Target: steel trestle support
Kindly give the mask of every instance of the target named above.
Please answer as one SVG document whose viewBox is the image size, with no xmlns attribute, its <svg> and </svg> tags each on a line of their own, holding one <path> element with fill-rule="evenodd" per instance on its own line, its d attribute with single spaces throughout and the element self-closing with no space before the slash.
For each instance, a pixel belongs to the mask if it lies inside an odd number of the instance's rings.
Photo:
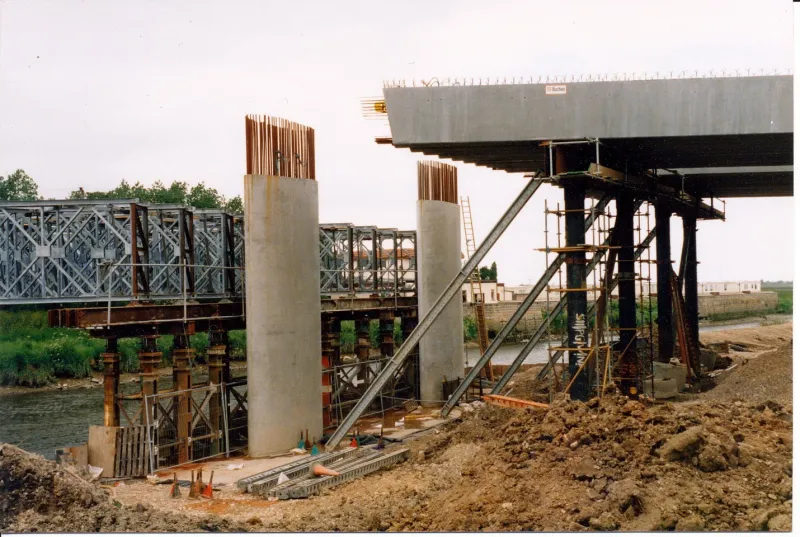
<svg viewBox="0 0 800 537">
<path fill-rule="evenodd" d="M 494 389 L 499 392 L 522 363 L 536 343 L 529 346 L 531 347 L 526 346 L 508 370 L 509 374 L 500 379 Z M 642 244 L 638 247 L 634 256 L 634 260 L 638 260 L 656 237 L 655 227 L 644 240 Z M 559 350 L 553 356 L 545 365 L 537 375 L 537 380 L 544 378 L 557 360 L 561 358 L 563 351 Z M 566 301 L 562 296 L 562 301 L 558 304 L 553 313 L 548 319 L 555 317 L 566 305 Z M 531 340 L 538 342 L 544 331 L 544 324 L 537 333 Z M 609 293 L 618 285 L 619 279 L 614 277 L 608 290 Z M 591 315 L 594 311 L 596 304 L 592 303 L 587 309 L 587 315 Z M 591 270 L 599 260 L 596 255 L 597 262 L 593 259 L 586 269 Z M 566 346 L 567 342 L 562 340 L 562 346 Z"/>
<path fill-rule="evenodd" d="M 556 274 L 567 256 L 561 252 L 550 265 L 545 272 L 497 335 L 484 353 L 468 373 L 447 401 L 441 411 L 443 417 L 447 416 L 480 373 L 485 366 L 490 361 L 505 339 L 513 330 L 544 289 L 549 281 Z M 604 210 L 613 197 L 606 195 L 595 205 L 595 210 L 585 218 L 584 225 L 585 231 L 589 230 L 593 224 L 598 213 Z"/>
<path fill-rule="evenodd" d="M 460 271 L 437 300 L 429 312 L 422 318 L 417 326 L 409 335 L 353 408 L 326 443 L 326 450 L 334 449 L 374 399 L 383 389 L 384 385 L 392 379 L 405 360 L 442 312 L 453 297 L 460 291 L 463 284 L 515 218 L 543 183 L 542 179 L 532 179 L 525 187 L 477 249 L 474 255 L 470 257 Z"/>
</svg>

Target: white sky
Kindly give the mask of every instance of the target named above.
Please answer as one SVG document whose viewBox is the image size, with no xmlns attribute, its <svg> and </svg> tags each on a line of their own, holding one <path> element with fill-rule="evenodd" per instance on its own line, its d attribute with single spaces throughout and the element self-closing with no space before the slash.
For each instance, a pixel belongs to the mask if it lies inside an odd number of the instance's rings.
<svg viewBox="0 0 800 537">
<path fill-rule="evenodd" d="M 382 79 L 514 76 L 632 72 L 667 72 L 757 68 L 786 70 L 793 66 L 793 29 L 791 3 L 784 0 L 642 2 L 638 0 L 490 2 L 480 1 L 329 2 L 81 1 L 0 0 L 0 176 L 21 167 L 34 177 L 45 197 L 64 197 L 79 185 L 88 190 L 109 189 L 121 181 L 206 183 L 230 197 L 241 193 L 244 168 L 244 115 L 251 113 L 275 115 L 315 127 L 321 220 L 411 229 L 415 226 L 416 162 L 420 155 L 373 143 L 375 135 L 389 135 L 388 126 L 361 118 L 359 98 L 380 95 Z M 793 279 L 793 198 L 728 200 L 728 222 L 700 222 L 698 236 L 699 280 Z M 544 245 L 542 212 L 545 196 L 554 205 L 561 197 L 560 190 L 544 187 L 486 259 L 498 263 L 500 280 L 511 286 L 536 280 L 544 267 L 543 255 L 533 250 Z M 459 163 L 460 193 L 471 197 L 478 241 L 482 239 L 525 183 L 524 178 Z M 680 256 L 681 222 L 673 218 L 673 260 Z"/>
</svg>

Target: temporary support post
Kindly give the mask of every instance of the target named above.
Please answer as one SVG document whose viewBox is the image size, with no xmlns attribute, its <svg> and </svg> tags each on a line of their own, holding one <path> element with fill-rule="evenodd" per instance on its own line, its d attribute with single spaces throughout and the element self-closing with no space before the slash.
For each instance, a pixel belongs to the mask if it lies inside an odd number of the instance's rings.
<svg viewBox="0 0 800 537">
<path fill-rule="evenodd" d="M 227 331 L 220 329 L 209 330 L 209 346 L 207 351 L 208 371 L 208 384 L 211 386 L 219 386 L 224 382 L 223 377 L 226 362 L 229 369 L 229 364 L 227 344 Z M 209 417 L 213 431 L 212 450 L 213 454 L 220 453 L 221 449 L 221 435 L 220 435 L 222 419 L 221 413 L 222 405 L 222 399 L 221 394 L 212 395 L 209 404 Z"/>
<path fill-rule="evenodd" d="M 331 425 L 333 412 L 331 406 L 333 378 L 335 373 L 331 372 L 334 365 L 333 354 L 333 338 L 334 340 L 333 327 L 334 320 L 330 317 L 323 317 L 321 325 L 322 330 L 321 339 L 322 367 L 323 373 L 321 381 L 322 385 L 323 428 L 327 428 Z"/>
<path fill-rule="evenodd" d="M 589 329 L 586 316 L 587 306 L 587 296 L 586 289 L 586 251 L 567 252 L 565 261 L 567 265 L 567 286 L 569 290 L 567 296 L 567 315 L 568 347 L 575 350 L 569 350 L 569 372 L 570 378 L 574 377 L 588 356 L 588 350 L 581 350 L 587 346 Z M 570 181 L 564 185 L 566 247 L 578 247 L 585 244 L 584 216 L 585 202 L 585 188 L 582 184 Z M 570 389 L 570 397 L 579 400 L 589 400 L 591 392 L 591 367 L 585 367 L 577 376 Z"/>
<path fill-rule="evenodd" d="M 505 339 L 513 330 L 550 281 L 560 268 L 567 256 L 560 252 L 516 310 L 494 338 L 486 351 L 466 375 L 464 379 L 456 389 L 442 408 L 440 414 L 445 418 L 455 406 L 483 369 L 490 361 Z M 593 224 L 598 214 L 604 210 L 611 199 L 609 196 L 605 196 L 597 202 L 594 211 L 585 218 L 583 230 L 588 231 Z"/>
<path fill-rule="evenodd" d="M 370 350 L 371 347 L 369 334 L 370 318 L 359 318 L 355 320 L 356 344 L 356 357 L 359 362 L 364 362 L 369 360 Z M 367 373 L 367 365 L 362 365 L 358 371 L 357 378 L 365 382 Z"/>
<path fill-rule="evenodd" d="M 468 279 L 471 273 L 478 265 L 541 185 L 543 181 L 539 179 L 532 179 L 525 187 L 477 249 L 474 255 L 470 257 L 448 286 L 412 332 L 366 390 L 364 394 L 326 443 L 326 449 L 331 450 L 337 446 L 379 393 L 381 393 L 385 384 L 393 379 L 396 373 L 425 334 L 454 297 L 461 292 L 461 287 Z"/>
<path fill-rule="evenodd" d="M 663 204 L 655 203 L 656 232 L 657 281 L 658 335 L 658 361 L 668 363 L 674 352 L 674 342 L 673 309 L 670 288 L 670 280 L 672 271 L 671 262 L 670 229 L 670 219 L 672 211 Z"/>
<path fill-rule="evenodd" d="M 491 394 L 499 394 L 533 349 L 538 343 L 545 332 L 548 325 L 553 319 L 557 318 L 566 306 L 567 297 L 564 295 L 536 331 L 494 387 Z M 553 354 L 548 362 L 537 375 L 537 381 L 545 378 L 552 365 L 561 358 L 563 351 L 559 350 Z M 652 230 L 637 250 L 634 259 L 638 259 L 655 239 L 655 230 Z M 598 251 L 587 266 L 587 271 L 592 271 L 601 258 L 605 251 Z M 609 294 L 616 286 L 618 281 L 615 277 L 609 287 Z M 587 310 L 588 315 L 592 315 L 596 304 L 592 303 Z M 568 346 L 568 341 L 564 340 L 563 347 Z"/>
<path fill-rule="evenodd" d="M 331 324 L 331 345 L 332 349 L 331 354 L 331 360 L 334 365 L 339 365 L 341 362 L 341 319 L 337 318 L 333 318 Z"/>
<path fill-rule="evenodd" d="M 684 228 L 684 240 L 687 244 L 686 264 L 684 273 L 685 291 L 684 296 L 686 307 L 686 313 L 692 333 L 694 343 L 699 341 L 699 318 L 697 267 L 696 227 L 697 223 L 695 217 L 684 216 L 683 220 Z"/>
<path fill-rule="evenodd" d="M 158 335 L 148 335 L 141 338 L 141 348 L 138 354 L 140 365 L 140 374 L 141 392 L 142 396 L 154 395 L 158 392 L 157 383 L 158 374 L 157 369 L 162 359 L 162 354 L 158 349 L 157 345 Z"/>
<path fill-rule="evenodd" d="M 380 316 L 380 335 L 381 339 L 380 343 L 381 353 L 384 356 L 392 356 L 394 353 L 394 312 L 390 311 L 381 311 Z"/>
<path fill-rule="evenodd" d="M 419 368 L 419 360 L 418 362 L 419 351 L 419 347 L 415 347 L 410 351 L 408 359 L 412 361 L 413 367 L 410 373 L 411 378 L 409 380 L 414 389 L 414 398 L 419 399 L 420 395 Z M 401 319 L 401 330 L 404 343 L 413 332 L 418 323 L 418 319 L 417 310 L 404 313 Z"/>
<path fill-rule="evenodd" d="M 634 215 L 635 211 L 633 198 L 623 194 L 617 197 L 616 234 L 620 247 L 618 260 L 619 266 L 618 276 L 619 298 L 619 327 L 620 331 L 618 349 L 621 354 L 618 369 L 621 376 L 620 388 L 623 394 L 636 397 L 641 390 L 639 381 L 640 375 L 636 351 L 636 278 L 634 262 Z"/>
<path fill-rule="evenodd" d="M 104 426 L 109 427 L 116 427 L 120 425 L 120 413 L 117 398 L 119 392 L 120 370 L 118 347 L 118 342 L 117 338 L 110 337 L 106 339 L 106 352 L 100 355 L 103 361 L 104 371 Z"/>
<path fill-rule="evenodd" d="M 175 422 L 177 431 L 178 451 L 178 462 L 181 464 L 190 461 L 189 444 L 189 439 L 191 435 L 190 426 L 191 422 L 190 405 L 191 373 L 191 361 L 195 350 L 189 347 L 189 337 L 182 334 L 174 336 L 173 359 L 173 367 L 175 382 L 175 390 L 179 392 L 175 413 Z"/>
</svg>

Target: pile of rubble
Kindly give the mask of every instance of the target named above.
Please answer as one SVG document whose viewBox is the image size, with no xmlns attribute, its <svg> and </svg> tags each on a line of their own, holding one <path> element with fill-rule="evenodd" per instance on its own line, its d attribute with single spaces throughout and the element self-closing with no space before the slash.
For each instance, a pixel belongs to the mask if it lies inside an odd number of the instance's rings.
<svg viewBox="0 0 800 537">
<path fill-rule="evenodd" d="M 0 497 L 0 532 L 28 533 L 33 532 L 85 533 L 92 532 L 185 532 L 208 531 L 243 531 L 246 527 L 211 515 L 190 516 L 181 514 L 160 512 L 144 505 L 124 506 L 114 499 L 113 488 L 90 483 L 70 467 L 61 466 L 38 455 L 32 454 L 7 444 L 0 444 L 0 489 L 3 493 Z"/>
</svg>

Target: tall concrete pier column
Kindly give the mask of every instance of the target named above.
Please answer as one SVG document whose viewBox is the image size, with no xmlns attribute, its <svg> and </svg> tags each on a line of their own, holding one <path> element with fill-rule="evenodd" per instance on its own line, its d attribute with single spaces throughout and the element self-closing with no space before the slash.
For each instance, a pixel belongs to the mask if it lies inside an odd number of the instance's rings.
<svg viewBox="0 0 800 537">
<path fill-rule="evenodd" d="M 670 221 L 672 211 L 658 202 L 655 206 L 656 234 L 657 279 L 658 339 L 658 361 L 667 363 L 673 355 L 674 349 L 674 337 L 672 297 L 670 290 L 670 283 L 672 268 L 671 264 Z"/>
<path fill-rule="evenodd" d="M 321 330 L 318 193 L 313 161 L 313 130 L 284 120 L 249 116 L 246 121 L 247 153 L 247 174 L 244 179 L 245 231 L 246 264 L 245 268 L 246 298 L 248 391 L 248 439 L 250 456 L 260 457 L 288 450 L 296 444 L 299 431 L 307 430 L 310 437 L 322 437 L 322 403 Z"/>
<path fill-rule="evenodd" d="M 588 357 L 589 351 L 588 347 L 589 325 L 586 317 L 587 305 L 586 278 L 586 251 L 580 250 L 567 253 L 566 259 L 567 303 L 567 327 L 568 339 L 569 375 L 572 379 Z M 571 180 L 564 186 L 566 247 L 576 247 L 585 244 L 585 189 L 584 185 Z M 584 401 L 590 399 L 593 367 L 584 367 L 575 379 L 570 388 L 570 396 L 574 399 Z"/>
<path fill-rule="evenodd" d="M 457 197 L 457 172 L 454 166 L 436 162 L 418 162 L 419 199 L 417 203 L 417 276 L 419 317 L 425 316 L 461 268 L 461 235 L 460 210 Z M 455 296 L 422 339 L 419 346 L 420 384 L 420 398 L 423 403 L 443 400 L 443 381 L 451 381 L 464 377 L 463 362 L 463 322 L 460 296 Z"/>
</svg>

